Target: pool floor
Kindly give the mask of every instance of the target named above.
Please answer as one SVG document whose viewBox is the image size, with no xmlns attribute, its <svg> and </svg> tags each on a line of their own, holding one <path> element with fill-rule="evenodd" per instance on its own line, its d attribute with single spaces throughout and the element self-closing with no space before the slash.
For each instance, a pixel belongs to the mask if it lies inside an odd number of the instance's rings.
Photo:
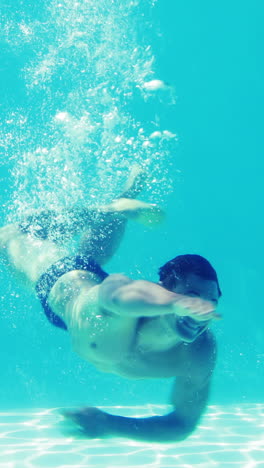
<svg viewBox="0 0 264 468">
<path fill-rule="evenodd" d="M 264 404 L 242 404 L 225 406 L 210 406 L 200 423 L 195 432 L 184 441 L 173 444 L 149 444 L 126 439 L 102 439 L 86 440 L 74 439 L 61 433 L 57 409 L 49 409 L 9 412 L 0 412 L 0 468 L 44 468 L 89 467 L 114 468 L 123 467 L 158 468 L 179 467 L 183 468 L 200 467 L 204 468 L 223 467 L 237 467 L 241 468 L 264 467 Z M 143 417 L 164 414 L 168 408 L 164 406 L 149 405 L 142 407 L 102 407 L 107 411 L 114 414 Z"/>
</svg>

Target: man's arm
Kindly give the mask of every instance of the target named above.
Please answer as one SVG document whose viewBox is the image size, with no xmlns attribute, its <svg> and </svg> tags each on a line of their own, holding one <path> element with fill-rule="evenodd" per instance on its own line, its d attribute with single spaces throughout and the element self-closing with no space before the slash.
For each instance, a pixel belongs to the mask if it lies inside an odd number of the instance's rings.
<svg viewBox="0 0 264 468">
<path fill-rule="evenodd" d="M 174 384 L 172 392 L 171 400 L 174 410 L 166 415 L 143 418 L 134 418 L 111 415 L 96 408 L 86 408 L 82 410 L 73 412 L 66 412 L 65 416 L 73 420 L 79 427 L 78 432 L 89 438 L 102 437 L 126 437 L 141 441 L 152 442 L 175 442 L 185 439 L 195 428 L 206 407 L 209 393 L 211 376 L 213 370 L 215 359 L 215 343 L 210 334 L 203 346 L 200 363 L 197 361 L 190 366 L 196 364 L 197 368 L 193 371 L 193 376 L 189 375 L 178 377 Z M 192 373 L 192 369 L 187 369 L 188 374 Z"/>
<path fill-rule="evenodd" d="M 134 418 L 112 415 L 104 412 L 96 408 L 86 408 L 80 411 L 66 412 L 65 416 L 75 422 L 79 427 L 78 432 L 89 438 L 114 437 L 124 437 L 136 440 L 150 442 L 163 442 L 167 443 L 180 441 L 186 438 L 195 428 L 200 418 L 206 407 L 209 392 L 210 382 L 206 382 L 203 386 L 197 386 L 189 379 L 185 379 L 179 378 L 174 385 L 174 400 L 175 410 L 166 415 L 143 418 Z"/>
<path fill-rule="evenodd" d="M 173 394 L 174 396 L 172 403 L 176 410 L 164 416 L 158 416 L 147 418 L 127 418 L 115 416 L 113 420 L 111 414 L 107 424 L 111 423 L 111 427 L 112 435 L 122 437 L 129 437 L 137 440 L 151 442 L 175 442 L 185 439 L 195 428 L 206 407 L 208 399 L 210 385 L 209 381 L 201 386 L 198 385 L 190 379 L 186 378 L 177 378 L 174 384 Z"/>
<path fill-rule="evenodd" d="M 192 316 L 194 313 L 197 320 L 208 320 L 214 317 L 214 305 L 210 302 L 197 297 L 190 297 L 172 292 L 157 284 L 144 280 L 133 280 L 121 274 L 113 274 L 108 277 L 100 286 L 98 299 L 100 307 L 118 315 L 133 317 L 153 317 L 166 314 L 176 314 L 180 316 L 188 315 Z"/>
</svg>

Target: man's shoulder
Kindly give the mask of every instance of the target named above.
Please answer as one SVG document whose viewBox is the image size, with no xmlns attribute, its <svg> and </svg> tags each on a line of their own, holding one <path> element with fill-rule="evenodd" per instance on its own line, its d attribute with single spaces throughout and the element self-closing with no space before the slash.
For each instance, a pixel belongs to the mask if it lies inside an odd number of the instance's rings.
<svg viewBox="0 0 264 468">
<path fill-rule="evenodd" d="M 207 330 L 192 343 L 183 343 L 174 347 L 167 351 L 161 353 L 159 356 L 164 364 L 170 368 L 171 376 L 180 377 L 189 377 L 198 381 L 204 380 L 210 375 L 211 375 L 215 365 L 216 355 L 216 341 L 214 336 L 211 332 Z"/>
<path fill-rule="evenodd" d="M 208 329 L 202 334 L 192 343 L 194 351 L 200 353 L 205 353 L 207 354 L 212 352 L 216 352 L 216 340 L 214 335 L 211 330 Z"/>
<path fill-rule="evenodd" d="M 192 343 L 186 346 L 185 353 L 186 362 L 188 362 L 188 370 L 193 378 L 200 380 L 207 380 L 210 378 L 215 366 L 217 349 L 216 340 L 212 332 L 208 330 L 201 335 Z"/>
</svg>

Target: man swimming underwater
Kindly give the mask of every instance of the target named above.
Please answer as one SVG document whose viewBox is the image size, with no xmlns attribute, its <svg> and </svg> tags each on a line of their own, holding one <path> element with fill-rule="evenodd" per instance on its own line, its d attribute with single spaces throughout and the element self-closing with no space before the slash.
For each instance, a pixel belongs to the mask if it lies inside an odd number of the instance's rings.
<svg viewBox="0 0 264 468">
<path fill-rule="evenodd" d="M 86 408 L 65 413 L 66 417 L 76 423 L 76 433 L 80 433 L 88 438 L 116 437 L 127 437 L 142 441 L 173 442 L 184 439 L 193 431 L 206 407 L 216 356 L 216 345 L 214 337 L 208 328 L 209 322 L 220 317 L 215 311 L 221 293 L 215 271 L 207 260 L 197 255 L 181 255 L 168 262 L 159 269 L 160 280 L 158 284 L 143 280 L 133 280 L 122 274 L 108 274 L 100 268 L 116 251 L 124 233 L 127 220 L 132 219 L 146 225 L 154 225 L 162 222 L 163 214 L 158 207 L 134 199 L 143 188 L 143 173 L 137 167 L 132 173 L 126 189 L 120 197 L 107 206 L 88 209 L 71 209 L 63 221 L 52 210 L 27 217 L 19 224 L 5 226 L 0 231 L 0 243 L 2 255 L 24 283 L 37 293 L 48 319 L 56 326 L 68 331 L 74 351 L 100 370 L 129 378 L 139 379 L 176 377 L 170 400 L 173 409 L 168 415 L 143 418 L 135 418 L 115 416 L 95 408 Z M 75 255 L 71 257 L 66 240 L 83 230 L 82 240 Z"/>
</svg>

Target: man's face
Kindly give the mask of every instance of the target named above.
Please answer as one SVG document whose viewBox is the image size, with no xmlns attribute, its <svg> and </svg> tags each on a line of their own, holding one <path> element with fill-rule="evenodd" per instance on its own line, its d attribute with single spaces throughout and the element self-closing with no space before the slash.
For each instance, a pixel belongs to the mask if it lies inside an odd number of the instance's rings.
<svg viewBox="0 0 264 468">
<path fill-rule="evenodd" d="M 183 280 L 178 280 L 176 285 L 173 289 L 173 292 L 193 297 L 198 297 L 209 301 L 213 303 L 217 307 L 219 296 L 217 283 L 212 280 L 206 280 L 194 274 L 190 273 Z M 193 318 L 186 316 L 188 317 L 179 317 L 176 324 L 178 333 L 183 340 L 187 342 L 192 342 L 202 333 L 206 330 L 210 321 L 197 321 Z"/>
</svg>

